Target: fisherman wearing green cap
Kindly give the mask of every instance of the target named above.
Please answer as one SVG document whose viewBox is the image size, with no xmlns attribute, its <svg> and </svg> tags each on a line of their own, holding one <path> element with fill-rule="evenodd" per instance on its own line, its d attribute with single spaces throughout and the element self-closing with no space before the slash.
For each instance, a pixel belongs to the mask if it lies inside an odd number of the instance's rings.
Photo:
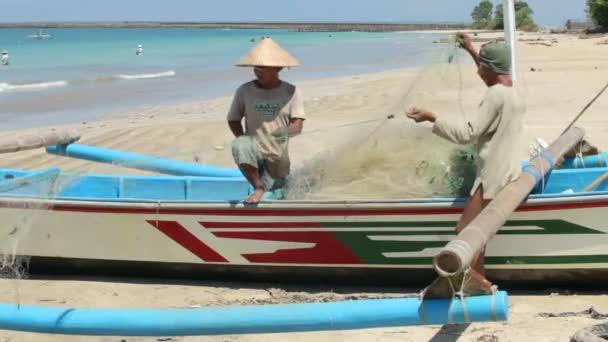
<svg viewBox="0 0 608 342">
<path fill-rule="evenodd" d="M 511 64 L 510 51 L 503 42 L 491 42 L 483 45 L 479 53 L 475 49 L 468 34 L 459 33 L 458 38 L 459 45 L 470 54 L 477 65 L 479 75 L 488 88 L 476 114 L 471 116 L 465 121 L 449 121 L 428 110 L 417 108 L 410 108 L 405 115 L 419 123 L 427 121 L 433 123 L 433 132 L 449 141 L 459 144 L 475 144 L 478 154 L 476 179 L 461 217 L 456 228 L 457 233 L 464 229 L 505 186 L 518 178 L 521 172 L 520 157 L 524 126 L 525 105 L 514 89 L 510 71 Z M 485 250 L 482 250 L 473 260 L 471 267 L 473 276 L 489 284 L 485 278 L 484 260 Z"/>
</svg>

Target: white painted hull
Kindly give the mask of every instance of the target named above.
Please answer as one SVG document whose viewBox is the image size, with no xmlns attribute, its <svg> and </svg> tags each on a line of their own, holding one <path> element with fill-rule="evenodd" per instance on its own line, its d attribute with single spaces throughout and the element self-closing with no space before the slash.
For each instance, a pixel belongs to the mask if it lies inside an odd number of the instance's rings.
<svg viewBox="0 0 608 342">
<path fill-rule="evenodd" d="M 0 198 L 0 214 L 5 224 L 0 229 L 0 235 L 8 237 L 2 244 L 5 251 L 32 257 L 36 260 L 75 261 L 92 268 L 96 263 L 112 265 L 146 265 L 151 268 L 177 266 L 190 270 L 219 270 L 223 273 L 263 270 L 265 275 L 292 273 L 312 274 L 328 272 L 364 274 L 378 272 L 397 276 L 405 271 L 419 272 L 421 279 L 432 274 L 430 259 L 453 235 L 453 228 L 460 215 L 462 205 L 448 202 L 425 201 L 389 202 L 274 202 L 254 208 L 224 203 L 78 201 Z M 592 195 L 530 200 L 515 213 L 488 246 L 486 257 L 486 268 L 496 279 L 544 280 L 548 273 L 553 280 L 572 279 L 572 272 L 608 274 L 608 195 Z"/>
</svg>

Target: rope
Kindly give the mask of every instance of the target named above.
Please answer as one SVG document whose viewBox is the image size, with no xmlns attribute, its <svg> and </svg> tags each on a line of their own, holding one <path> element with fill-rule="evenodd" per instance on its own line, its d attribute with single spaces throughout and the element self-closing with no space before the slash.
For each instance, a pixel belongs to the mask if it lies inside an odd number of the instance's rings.
<svg viewBox="0 0 608 342">
<path fill-rule="evenodd" d="M 422 290 L 419 294 L 419 299 L 420 303 L 419 308 L 419 316 L 421 325 L 426 325 L 428 324 L 428 320 L 427 322 L 426 317 L 423 304 L 424 300 L 425 290 Z"/>
<path fill-rule="evenodd" d="M 544 194 L 545 192 L 545 187 L 546 183 L 545 179 L 546 173 L 543 166 L 543 163 L 540 163 L 541 179 L 542 177 L 541 182 L 542 180 L 541 189 L 541 194 Z"/>
<path fill-rule="evenodd" d="M 496 285 L 492 285 L 491 289 L 492 293 L 490 308 L 490 310 L 492 321 L 497 321 L 496 308 L 496 293 L 498 292 L 498 288 Z"/>
<path fill-rule="evenodd" d="M 567 131 L 574 126 L 574 125 L 591 106 L 608 88 L 608 82 L 597 95 L 589 102 L 567 127 L 562 133 L 562 135 Z"/>
<path fill-rule="evenodd" d="M 548 163 L 549 167 L 545 172 L 544 166 L 542 162 L 540 162 L 540 166 L 541 186 L 541 194 L 545 193 L 546 179 L 546 173 L 550 171 L 555 165 L 555 162 L 552 156 L 545 151 L 544 150 L 540 152 L 539 156 L 543 157 Z"/>
<path fill-rule="evenodd" d="M 452 295 L 449 308 L 448 309 L 448 324 L 454 324 L 453 317 L 453 304 L 456 296 L 458 296 L 462 307 L 464 321 L 467 323 L 471 323 L 470 317 L 468 311 L 466 304 L 464 290 L 467 278 L 470 272 L 470 268 L 463 272 L 463 276 L 459 290 L 457 292 L 452 281 L 452 277 L 447 277 L 448 282 L 452 291 Z"/>
<path fill-rule="evenodd" d="M 462 99 L 463 99 L 464 79 L 463 81 L 462 67 L 461 63 L 457 63 L 458 74 L 459 78 L 458 100 L 459 105 L 460 113 L 465 122 L 468 122 L 466 112 L 464 109 L 464 105 Z M 458 40 L 455 42 L 456 46 L 456 52 L 457 54 L 460 50 L 459 44 Z"/>
<path fill-rule="evenodd" d="M 305 131 L 299 135 L 306 135 L 330 130 L 357 126 L 376 122 L 380 121 L 387 121 L 395 118 L 395 114 L 391 114 L 389 115 L 381 118 L 365 120 L 363 121 L 355 122 L 344 124 L 334 126 L 330 126 L 325 128 L 321 128 L 309 131 Z"/>
</svg>

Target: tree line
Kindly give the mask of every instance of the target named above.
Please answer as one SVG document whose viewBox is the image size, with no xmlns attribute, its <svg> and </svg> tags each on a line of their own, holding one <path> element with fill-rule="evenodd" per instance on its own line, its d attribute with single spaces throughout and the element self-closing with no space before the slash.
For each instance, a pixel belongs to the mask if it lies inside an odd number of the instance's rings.
<svg viewBox="0 0 608 342">
<path fill-rule="evenodd" d="M 608 0 L 587 0 L 587 12 L 590 18 L 594 24 L 604 29 L 608 29 Z"/>
<path fill-rule="evenodd" d="M 495 5 L 491 0 L 482 0 L 474 9 L 471 15 L 473 22 L 470 28 L 477 29 L 492 29 L 499 30 L 504 28 L 504 19 L 502 3 Z M 515 15 L 516 27 L 521 30 L 533 31 L 539 29 L 533 18 L 534 11 L 526 1 L 515 1 Z M 592 22 L 597 26 L 604 29 L 608 29 L 608 0 L 587 0 L 587 13 Z"/>
<path fill-rule="evenodd" d="M 499 30 L 504 29 L 504 16 L 502 3 L 495 6 L 491 0 L 483 0 L 476 6 L 471 14 L 473 21 L 471 28 L 476 29 L 492 29 Z M 529 5 L 526 1 L 515 1 L 515 16 L 516 26 L 518 29 L 530 31 L 538 29 L 538 27 L 532 17 L 534 13 L 533 9 Z"/>
</svg>

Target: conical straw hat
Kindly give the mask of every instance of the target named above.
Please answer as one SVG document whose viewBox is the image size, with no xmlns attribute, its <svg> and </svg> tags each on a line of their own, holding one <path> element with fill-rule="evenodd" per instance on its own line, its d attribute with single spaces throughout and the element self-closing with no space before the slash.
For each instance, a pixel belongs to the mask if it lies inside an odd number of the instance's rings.
<svg viewBox="0 0 608 342">
<path fill-rule="evenodd" d="M 287 67 L 298 66 L 299 64 L 298 60 L 291 55 L 270 38 L 264 38 L 243 57 L 241 59 L 237 65 L 245 67 L 256 66 L 279 67 Z"/>
</svg>

